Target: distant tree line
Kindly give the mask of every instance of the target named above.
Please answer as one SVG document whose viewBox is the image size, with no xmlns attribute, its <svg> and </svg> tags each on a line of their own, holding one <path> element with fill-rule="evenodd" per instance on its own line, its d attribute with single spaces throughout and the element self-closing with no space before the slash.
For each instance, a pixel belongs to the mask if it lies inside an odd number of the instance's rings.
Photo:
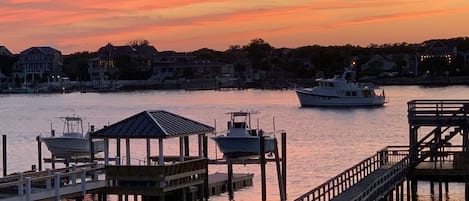
<svg viewBox="0 0 469 201">
<path fill-rule="evenodd" d="M 352 60 L 356 60 L 359 65 L 365 63 L 373 54 L 410 54 L 415 55 L 423 51 L 422 44 L 397 43 L 389 44 L 371 44 L 366 47 L 362 47 L 348 44 L 341 46 L 325 46 L 313 45 L 300 47 L 291 49 L 287 48 L 277 48 L 273 47 L 266 41 L 260 38 L 252 39 L 247 45 L 232 45 L 225 51 L 220 51 L 204 48 L 189 52 L 198 58 L 203 59 L 234 64 L 236 72 L 241 79 L 249 64 L 255 72 L 261 71 L 266 73 L 265 79 L 285 79 L 310 78 L 315 76 L 319 73 L 326 75 L 330 75 L 342 70 L 344 66 L 348 66 Z M 89 80 L 88 69 L 88 61 L 98 55 L 94 52 L 79 52 L 64 56 L 63 72 L 69 76 L 72 80 Z M 424 70 L 430 70 L 437 75 L 444 75 L 450 73 L 450 75 L 469 75 L 468 71 L 464 66 L 464 61 L 462 57 L 456 57 L 451 63 L 447 63 L 441 58 L 434 58 L 426 60 L 422 65 Z M 115 63 L 120 72 L 118 76 L 112 79 L 147 79 L 151 74 L 151 72 L 140 72 L 136 67 L 139 61 L 132 57 L 124 56 L 117 59 Z M 18 57 L 0 56 L 0 66 L 2 73 L 9 75 L 12 71 L 12 67 Z M 445 39 L 439 40 L 452 44 L 456 44 L 457 51 L 469 51 L 469 38 L 464 37 L 459 38 Z M 150 45 L 149 41 L 145 40 L 135 40 L 128 43 L 131 47 L 139 46 Z M 379 73 L 369 69 L 368 74 L 375 74 Z M 406 65 L 398 61 L 396 66 Z M 433 40 L 423 42 L 429 42 Z"/>
</svg>

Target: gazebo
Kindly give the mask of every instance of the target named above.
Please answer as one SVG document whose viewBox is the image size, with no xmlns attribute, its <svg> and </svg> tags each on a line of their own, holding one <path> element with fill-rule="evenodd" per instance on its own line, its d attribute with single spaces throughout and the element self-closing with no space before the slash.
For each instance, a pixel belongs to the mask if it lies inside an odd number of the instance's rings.
<svg viewBox="0 0 469 201">
<path fill-rule="evenodd" d="M 166 111 L 158 110 L 153 111 L 144 111 L 127 118 L 90 134 L 90 142 L 94 139 L 104 139 L 104 162 L 106 166 L 105 170 L 108 183 L 108 188 L 107 192 L 113 194 L 140 195 L 145 198 L 164 200 L 166 196 L 172 199 L 185 200 L 186 192 L 196 186 L 200 198 L 203 194 L 207 199 L 208 173 L 207 144 L 207 138 L 206 134 L 214 131 L 213 127 L 198 122 Z M 142 139 L 146 140 L 146 158 L 144 163 L 135 164 L 131 164 L 131 153 L 130 140 Z M 179 156 L 168 156 L 164 154 L 164 140 L 170 138 L 179 138 Z M 197 136 L 198 142 L 198 156 L 190 156 L 189 147 L 189 136 Z M 116 140 L 116 163 L 112 165 L 109 162 L 110 149 L 109 140 Z M 158 140 L 158 156 L 151 156 L 151 140 Z M 125 140 L 125 156 L 121 162 L 121 140 Z"/>
</svg>

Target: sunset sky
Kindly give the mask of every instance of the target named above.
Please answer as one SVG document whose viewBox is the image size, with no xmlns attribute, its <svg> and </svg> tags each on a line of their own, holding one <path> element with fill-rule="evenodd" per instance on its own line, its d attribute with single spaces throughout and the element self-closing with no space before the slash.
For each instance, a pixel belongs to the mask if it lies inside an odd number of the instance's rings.
<svg viewBox="0 0 469 201">
<path fill-rule="evenodd" d="M 115 45 L 124 45 L 133 40 L 147 40 L 159 50 L 191 51 L 203 48 L 207 48 L 224 51 L 231 45 L 246 45 L 254 38 L 262 38 L 276 48 L 285 47 L 295 48 L 307 45 L 341 45 L 348 44 L 366 46 L 373 43 L 378 44 L 402 42 L 418 43 L 428 39 L 446 38 L 469 36 L 469 1 L 465 0 L 301 0 L 168 0 L 161 1 L 148 0 L 1 0 L 0 4 L 0 44 L 17 53 L 32 46 L 51 46 L 67 54 L 80 51 L 94 51 L 110 42 Z"/>
</svg>

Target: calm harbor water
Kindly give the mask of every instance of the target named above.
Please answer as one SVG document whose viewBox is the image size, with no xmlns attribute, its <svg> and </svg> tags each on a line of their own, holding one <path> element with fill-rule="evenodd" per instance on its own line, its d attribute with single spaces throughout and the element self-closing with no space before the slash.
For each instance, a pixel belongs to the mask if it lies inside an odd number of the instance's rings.
<svg viewBox="0 0 469 201">
<path fill-rule="evenodd" d="M 457 86 L 430 88 L 415 86 L 384 86 L 389 102 L 383 108 L 340 109 L 324 108 L 300 108 L 294 90 L 273 91 L 267 90 L 203 91 L 141 91 L 121 93 L 87 93 L 20 95 L 0 95 L 0 133 L 8 136 L 8 173 L 29 169 L 37 160 L 37 149 L 35 139 L 37 135 L 48 135 L 51 126 L 60 132 L 62 124 L 56 117 L 76 114 L 85 117 L 85 121 L 99 128 L 116 122 L 144 110 L 166 110 L 216 127 L 220 131 L 225 129 L 228 118 L 225 112 L 244 110 L 257 110 L 261 113 L 255 116 L 259 122 L 259 127 L 271 132 L 275 121 L 275 130 L 285 130 L 287 134 L 288 163 L 287 172 L 287 192 L 289 201 L 293 199 L 362 160 L 388 145 L 408 145 L 407 102 L 414 99 L 469 99 L 469 86 Z M 259 165 L 235 165 L 234 173 L 254 173 L 254 186 L 234 193 L 235 200 L 261 200 L 260 171 Z M 267 164 L 267 200 L 279 200 L 275 164 Z M 444 196 L 445 200 L 464 200 L 464 184 L 450 184 L 449 194 Z M 421 183 L 419 187 L 419 201 L 435 200 L 430 194 L 429 184 Z M 143 158 L 145 154 L 144 146 L 132 146 L 132 158 Z M 220 157 L 221 153 L 216 153 L 213 141 L 209 140 L 209 154 L 211 158 Z M 226 172 L 226 166 L 210 166 L 210 172 Z M 210 197 L 216 201 L 228 200 L 228 195 Z M 170 150 L 166 153 L 177 153 L 178 147 L 164 146 Z M 45 147 L 43 153 L 48 153 Z"/>
</svg>

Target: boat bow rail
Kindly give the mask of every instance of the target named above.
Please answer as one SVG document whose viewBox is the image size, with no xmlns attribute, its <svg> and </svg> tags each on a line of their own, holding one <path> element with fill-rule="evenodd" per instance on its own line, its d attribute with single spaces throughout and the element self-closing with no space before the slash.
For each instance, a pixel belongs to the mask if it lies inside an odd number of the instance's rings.
<svg viewBox="0 0 469 201">
<path fill-rule="evenodd" d="M 373 200 L 372 198 L 380 197 L 383 193 L 387 193 L 390 187 L 394 187 L 395 183 L 404 180 L 407 172 L 408 156 L 408 146 L 389 146 L 379 151 L 374 155 L 364 160 L 315 188 L 295 199 L 295 201 L 315 201 L 338 200 L 356 201 Z M 363 188 L 353 189 L 354 188 L 360 186 L 360 183 L 366 183 Z M 363 182 L 363 180 L 372 178 L 373 181 L 369 182 Z"/>
</svg>

